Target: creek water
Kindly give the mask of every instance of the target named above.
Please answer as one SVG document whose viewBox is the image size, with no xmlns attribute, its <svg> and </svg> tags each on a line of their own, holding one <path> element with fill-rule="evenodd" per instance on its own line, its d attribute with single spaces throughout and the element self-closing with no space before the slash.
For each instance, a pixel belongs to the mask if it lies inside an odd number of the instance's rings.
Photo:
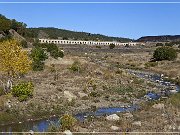
<svg viewBox="0 0 180 135">
<path fill-rule="evenodd" d="M 31 130 L 38 132 L 43 132 L 48 131 L 49 127 L 53 125 L 58 127 L 59 125 L 60 127 L 60 122 L 58 117 L 51 117 L 51 118 L 34 121 L 29 121 L 21 123 L 17 123 L 3 126 L 0 127 L 0 132 L 27 132 Z M 121 112 L 129 112 L 137 110 L 139 107 L 135 105 L 131 105 L 133 106 L 123 107 L 116 107 L 102 108 L 98 108 L 96 111 L 92 112 L 88 112 L 80 113 L 75 115 L 75 118 L 81 121 L 83 121 L 89 116 L 101 116 L 108 115 Z M 180 91 L 180 86 L 174 84 L 170 82 L 164 80 L 161 75 L 157 74 L 150 73 L 138 71 L 130 70 L 128 70 L 129 73 L 134 75 L 140 78 L 145 79 L 146 79 L 157 84 L 156 87 L 163 87 L 167 89 L 168 87 L 170 90 L 171 86 L 176 87 L 176 92 Z"/>
<path fill-rule="evenodd" d="M 48 130 L 52 125 L 57 127 L 61 126 L 60 125 L 59 117 L 50 117 L 52 118 L 45 119 L 34 121 L 29 121 L 21 123 L 18 123 L 7 125 L 0 127 L 0 132 L 27 132 L 31 130 L 33 131 L 40 132 L 44 132 L 48 131 Z M 89 117 L 94 116 L 100 116 L 112 114 L 120 112 L 129 112 L 134 111 L 138 109 L 138 106 L 130 106 L 128 107 L 116 107 L 104 108 L 100 108 L 93 112 L 94 111 L 90 112 L 79 113 L 74 116 L 77 120 L 82 121 L 83 121 Z"/>
</svg>

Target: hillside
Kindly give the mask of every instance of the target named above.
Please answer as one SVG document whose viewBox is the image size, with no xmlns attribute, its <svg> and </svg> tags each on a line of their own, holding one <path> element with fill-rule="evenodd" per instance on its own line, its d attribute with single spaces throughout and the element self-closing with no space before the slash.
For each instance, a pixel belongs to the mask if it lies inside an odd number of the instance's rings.
<svg viewBox="0 0 180 135">
<path fill-rule="evenodd" d="M 28 28 L 28 32 L 26 36 L 28 37 L 37 38 L 44 38 L 59 39 L 57 38 L 61 39 L 65 39 L 82 40 L 93 40 L 97 41 L 95 40 L 106 41 L 112 41 L 127 42 L 132 41 L 132 40 L 127 38 L 113 37 L 103 35 L 99 34 L 93 34 L 85 32 L 78 32 L 67 30 L 55 28 L 50 27 L 46 28 L 41 27 L 39 28 Z"/>
<path fill-rule="evenodd" d="M 113 37 L 103 35 L 99 34 L 93 34 L 85 32 L 79 32 L 67 30 L 50 27 L 44 28 L 43 27 L 37 28 L 26 28 L 27 25 L 23 22 L 19 22 L 14 19 L 9 19 L 5 17 L 5 16 L 0 14 L 0 38 L 6 38 L 14 35 L 11 34 L 13 33 L 9 33 L 9 30 L 13 30 L 30 41 L 34 38 L 40 38 L 63 39 L 83 40 L 88 40 L 111 41 L 128 42 L 133 40 L 127 38 Z"/>
<path fill-rule="evenodd" d="M 139 42 L 166 42 L 170 41 L 171 42 L 180 41 L 180 35 L 164 35 L 160 36 L 146 36 L 142 37 L 137 40 Z"/>
</svg>

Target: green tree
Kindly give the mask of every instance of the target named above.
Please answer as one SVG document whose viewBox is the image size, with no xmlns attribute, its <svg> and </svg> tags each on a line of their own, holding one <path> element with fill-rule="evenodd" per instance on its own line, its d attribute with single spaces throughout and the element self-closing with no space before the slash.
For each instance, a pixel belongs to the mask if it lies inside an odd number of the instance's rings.
<svg viewBox="0 0 180 135">
<path fill-rule="evenodd" d="M 10 29 L 11 25 L 11 21 L 4 16 L 0 14 L 0 24 L 1 22 L 0 27 L 0 31 L 2 31 L 6 32 Z"/>
<path fill-rule="evenodd" d="M 158 61 L 165 60 L 173 60 L 177 58 L 177 54 L 176 50 L 171 47 L 163 46 L 164 47 L 160 47 L 155 50 L 153 54 L 153 56 L 154 60 Z"/>
<path fill-rule="evenodd" d="M 31 57 L 33 61 L 32 66 L 33 70 L 35 71 L 39 71 L 44 69 L 44 62 L 48 57 L 48 56 L 41 47 L 35 46 L 37 47 L 34 47 L 31 51 L 30 57 Z"/>
</svg>

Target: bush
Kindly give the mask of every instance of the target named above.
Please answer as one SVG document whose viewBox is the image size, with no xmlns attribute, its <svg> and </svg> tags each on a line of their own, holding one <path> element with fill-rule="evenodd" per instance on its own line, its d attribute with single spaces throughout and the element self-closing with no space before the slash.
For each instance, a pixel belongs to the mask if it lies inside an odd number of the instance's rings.
<svg viewBox="0 0 180 135">
<path fill-rule="evenodd" d="M 55 50 L 52 50 L 50 53 L 51 56 L 56 59 L 59 57 L 62 58 L 64 57 L 64 53 L 63 52 L 58 50 L 59 51 Z"/>
<path fill-rule="evenodd" d="M 32 97 L 33 95 L 33 91 L 34 87 L 32 83 L 33 82 L 23 82 L 21 83 L 20 83 L 12 87 L 12 94 L 13 96 L 18 97 L 19 102 L 20 101 L 24 101 L 27 100 L 28 97 Z"/>
<path fill-rule="evenodd" d="M 27 41 L 26 40 L 22 40 L 21 42 L 21 46 L 24 48 L 28 48 Z"/>
<path fill-rule="evenodd" d="M 35 61 L 43 61 L 47 59 L 48 57 L 48 56 L 41 47 L 35 46 L 37 47 L 34 47 L 31 51 L 30 57 Z"/>
<path fill-rule="evenodd" d="M 95 47 L 101 49 L 101 46 L 97 46 Z"/>
<path fill-rule="evenodd" d="M 172 105 L 178 108 L 180 108 L 180 103 L 179 105 L 180 101 L 180 93 L 176 93 L 178 94 L 173 94 L 170 98 L 169 100 Z"/>
<path fill-rule="evenodd" d="M 109 47 L 111 49 L 115 48 L 115 44 L 110 44 Z"/>
<path fill-rule="evenodd" d="M 175 44 L 172 42 L 168 43 L 165 43 L 165 46 L 167 46 L 171 47 Z"/>
<path fill-rule="evenodd" d="M 21 102 L 25 101 L 29 98 L 28 97 L 27 95 L 22 95 L 18 97 L 18 100 Z"/>
<path fill-rule="evenodd" d="M 32 59 L 33 60 L 32 65 L 32 69 L 35 71 L 40 71 L 44 69 L 44 62 L 42 62 L 48 58 L 48 56 L 47 55 L 41 47 L 37 46 L 31 50 L 31 52 L 30 56 Z"/>
<path fill-rule="evenodd" d="M 44 62 L 40 61 L 33 61 L 32 64 L 32 69 L 35 71 L 42 71 L 44 68 Z"/>
<path fill-rule="evenodd" d="M 157 43 L 156 46 L 163 46 L 163 43 Z"/>
<path fill-rule="evenodd" d="M 1 86 L 0 89 L 0 96 L 5 94 L 4 90 Z"/>
<path fill-rule="evenodd" d="M 100 93 L 93 91 L 89 93 L 89 96 L 92 97 L 100 97 L 102 95 Z"/>
<path fill-rule="evenodd" d="M 62 131 L 68 130 L 72 130 L 76 122 L 76 120 L 73 116 L 66 114 L 60 118 L 61 127 Z"/>
<path fill-rule="evenodd" d="M 145 63 L 145 65 L 146 68 L 150 67 L 154 67 L 158 65 L 158 62 L 149 62 Z"/>
<path fill-rule="evenodd" d="M 158 61 L 165 60 L 173 60 L 177 58 L 177 54 L 176 50 L 171 47 L 164 46 L 166 47 L 160 47 L 155 50 L 153 56 L 154 60 Z"/>
<path fill-rule="evenodd" d="M 81 65 L 79 61 L 74 61 L 74 62 L 69 69 L 74 72 L 80 72 L 81 68 L 80 67 Z"/>
</svg>

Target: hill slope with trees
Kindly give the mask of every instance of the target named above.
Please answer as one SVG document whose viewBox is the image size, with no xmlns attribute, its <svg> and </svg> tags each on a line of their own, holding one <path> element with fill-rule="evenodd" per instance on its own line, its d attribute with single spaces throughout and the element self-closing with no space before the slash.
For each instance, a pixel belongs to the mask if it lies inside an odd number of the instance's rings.
<svg viewBox="0 0 180 135">
<path fill-rule="evenodd" d="M 127 42 L 132 41 L 132 40 L 128 38 L 112 37 L 99 34 L 93 34 L 85 32 L 79 32 L 62 29 L 55 28 L 51 27 L 43 28 L 44 27 L 36 28 L 26 28 L 27 26 L 25 23 L 16 21 L 15 19 L 9 19 L 5 17 L 6 16 L 0 14 L 0 38 L 5 38 L 10 36 L 14 36 L 9 31 L 13 29 L 16 32 L 30 41 L 33 41 L 30 39 L 39 38 L 44 38 L 59 39 L 63 39 L 82 40 L 86 40 L 105 41 L 112 41 Z"/>
<path fill-rule="evenodd" d="M 142 37 L 137 40 L 139 42 L 166 42 L 170 41 L 171 42 L 180 41 L 180 35 L 164 35 L 160 36 L 146 36 Z"/>
<path fill-rule="evenodd" d="M 85 32 L 77 32 L 68 30 L 60 29 L 51 27 L 45 28 L 41 27 L 39 28 L 28 28 L 28 30 L 27 37 L 38 38 L 44 38 L 59 39 L 57 38 L 62 39 L 63 39 L 67 40 L 65 39 L 80 40 L 86 40 L 103 41 L 111 41 L 128 42 L 133 40 L 127 38 L 113 37 L 103 35 L 99 34 L 93 34 Z"/>
</svg>

